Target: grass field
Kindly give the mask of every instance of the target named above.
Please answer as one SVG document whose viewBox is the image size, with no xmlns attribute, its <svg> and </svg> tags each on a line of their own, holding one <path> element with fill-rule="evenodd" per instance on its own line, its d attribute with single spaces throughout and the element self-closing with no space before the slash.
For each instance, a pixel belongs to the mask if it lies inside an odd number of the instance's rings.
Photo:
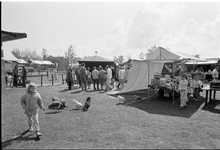
<svg viewBox="0 0 220 150">
<path fill-rule="evenodd" d="M 51 110 L 40 111 L 39 116 L 41 131 L 44 135 L 37 141 L 34 134 L 25 132 L 28 128 L 27 123 L 27 118 L 23 110 L 20 105 L 20 97 L 25 92 L 25 88 L 12 88 L 8 89 L 3 93 L 2 106 L 2 148 L 6 149 L 92 149 L 115 148 L 119 149 L 126 148 L 139 149 L 143 148 L 154 149 L 220 149 L 220 94 L 218 91 L 216 99 L 204 107 L 204 93 L 201 93 L 202 98 L 197 102 L 191 100 L 186 108 L 182 110 L 178 110 L 179 104 L 179 98 L 175 99 L 175 103 L 172 105 L 172 99 L 165 99 L 161 100 L 154 97 L 150 99 L 137 102 L 132 95 L 148 96 L 146 91 L 139 91 L 123 95 L 126 100 L 124 105 L 118 104 L 118 99 L 114 96 L 109 96 L 99 91 L 95 91 L 81 92 L 81 89 L 67 90 L 67 85 L 60 85 L 58 86 L 52 86 L 38 87 L 38 90 L 44 100 L 44 104 L 46 108 L 50 103 L 53 96 L 65 98 L 68 108 L 57 113 Z M 84 112 L 75 109 L 72 99 L 75 99 L 83 103 L 88 96 L 92 97 L 91 105 L 88 111 Z"/>
</svg>

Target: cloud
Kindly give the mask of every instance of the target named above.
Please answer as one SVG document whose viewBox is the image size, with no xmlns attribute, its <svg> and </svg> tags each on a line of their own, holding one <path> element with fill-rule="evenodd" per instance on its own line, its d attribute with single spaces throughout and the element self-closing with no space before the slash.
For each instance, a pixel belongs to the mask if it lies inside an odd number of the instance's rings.
<svg viewBox="0 0 220 150">
<path fill-rule="evenodd" d="M 174 34 L 166 30 L 165 26 L 172 28 L 172 26 L 169 26 L 172 22 L 177 20 L 182 17 L 186 10 L 188 6 L 183 3 L 172 3 L 163 8 L 158 8 L 151 3 L 145 3 L 137 9 L 135 13 L 126 24 L 126 20 L 122 18 L 116 21 L 115 25 L 111 28 L 111 34 L 105 36 L 94 40 L 85 45 L 76 46 L 76 52 L 78 57 L 91 56 L 95 55 L 95 51 L 98 51 L 98 55 L 109 59 L 113 60 L 114 56 L 124 55 L 125 60 L 129 55 L 134 59 L 138 59 L 140 52 L 147 52 L 147 49 L 154 45 L 163 47 L 168 48 L 172 51 L 183 51 L 186 53 L 194 55 L 199 54 L 203 57 L 220 57 L 220 41 L 219 43 L 220 35 L 220 14 L 216 19 L 212 21 L 201 23 L 196 22 L 193 18 L 189 18 L 186 22 L 179 27 L 179 33 Z M 65 49 L 66 47 L 64 46 L 60 48 L 60 54 Z"/>
<path fill-rule="evenodd" d="M 65 55 L 66 50 L 67 52 L 68 46 L 62 45 L 57 46 L 59 45 L 50 45 L 44 48 L 48 49 L 47 50 L 47 52 L 49 55 L 56 56 L 63 56 L 64 58 Z"/>
</svg>

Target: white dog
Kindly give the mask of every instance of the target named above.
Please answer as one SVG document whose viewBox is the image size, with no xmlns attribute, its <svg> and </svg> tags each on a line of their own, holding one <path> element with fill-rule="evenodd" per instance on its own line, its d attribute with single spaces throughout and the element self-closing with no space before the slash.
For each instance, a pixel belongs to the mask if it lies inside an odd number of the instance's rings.
<svg viewBox="0 0 220 150">
<path fill-rule="evenodd" d="M 119 95 L 117 98 L 118 98 L 120 104 L 121 102 L 123 104 L 125 100 L 125 98 Z"/>
<path fill-rule="evenodd" d="M 82 103 L 78 102 L 77 100 L 73 99 L 73 102 L 75 102 L 75 105 L 77 109 L 82 109 L 83 107 Z"/>
</svg>

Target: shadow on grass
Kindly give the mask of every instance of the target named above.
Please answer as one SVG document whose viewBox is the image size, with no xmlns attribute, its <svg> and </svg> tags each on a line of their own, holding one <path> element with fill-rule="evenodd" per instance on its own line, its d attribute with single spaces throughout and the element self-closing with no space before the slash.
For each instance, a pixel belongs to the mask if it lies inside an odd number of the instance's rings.
<svg viewBox="0 0 220 150">
<path fill-rule="evenodd" d="M 70 111 L 79 111 L 83 109 L 74 108 L 69 110 Z"/>
<path fill-rule="evenodd" d="M 204 106 L 202 110 L 204 110 L 209 111 L 213 113 L 217 113 L 220 114 L 220 100 L 211 100 L 211 102 L 210 102 L 205 106 Z"/>
<path fill-rule="evenodd" d="M 70 90 L 68 89 L 64 89 L 60 91 L 58 92 L 65 92 Z"/>
<path fill-rule="evenodd" d="M 29 137 L 32 135 L 30 134 L 26 136 L 25 136 L 28 132 L 29 134 L 29 130 L 27 130 L 23 132 L 19 135 L 11 139 L 7 140 L 3 142 L 2 143 L 2 148 L 6 148 L 6 147 L 11 145 L 13 141 L 30 141 L 31 140 L 37 141 L 41 140 L 35 137 Z"/>
<path fill-rule="evenodd" d="M 45 114 L 54 114 L 61 113 L 61 111 L 56 112 L 54 111 L 50 112 L 46 112 Z"/>
<path fill-rule="evenodd" d="M 200 100 L 198 102 L 194 101 L 191 99 L 189 99 L 189 103 L 186 108 L 182 110 L 178 110 L 178 109 L 180 105 L 180 101 L 179 97 L 175 97 L 174 101 L 174 105 L 173 103 L 173 99 L 171 98 L 165 98 L 161 99 L 156 96 L 158 95 L 155 95 L 150 92 L 149 93 L 149 99 L 146 99 L 148 96 L 148 91 L 146 90 L 141 90 L 143 91 L 138 91 L 121 94 L 119 94 L 125 98 L 124 106 L 134 107 L 141 110 L 151 114 L 165 115 L 172 116 L 182 117 L 186 118 L 190 118 L 200 107 L 204 102 L 204 98 L 200 96 Z M 134 95 L 137 95 L 141 97 L 142 98 L 146 98 L 143 100 L 137 101 L 134 97 Z M 119 95 L 110 95 L 116 97 Z M 119 105 L 121 104 L 117 104 L 115 105 Z"/>
<path fill-rule="evenodd" d="M 69 94 L 77 94 L 83 92 L 82 90 L 76 90 L 78 91 L 74 91 Z"/>
</svg>

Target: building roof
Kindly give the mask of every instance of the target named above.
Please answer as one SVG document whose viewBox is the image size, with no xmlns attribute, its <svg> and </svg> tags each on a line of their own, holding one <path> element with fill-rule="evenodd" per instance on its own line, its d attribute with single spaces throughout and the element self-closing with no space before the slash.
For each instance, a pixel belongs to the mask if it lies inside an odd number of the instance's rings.
<svg viewBox="0 0 220 150">
<path fill-rule="evenodd" d="M 26 38 L 27 38 L 27 34 L 25 33 L 18 33 L 5 31 L 1 30 L 1 36 L 2 42 L 5 42 L 19 39 Z"/>
<path fill-rule="evenodd" d="M 81 62 L 84 61 L 82 62 L 86 61 L 90 61 L 103 62 L 114 62 L 114 61 L 98 56 L 87 56 L 85 57 L 81 60 L 78 60 L 78 62 Z"/>
</svg>

